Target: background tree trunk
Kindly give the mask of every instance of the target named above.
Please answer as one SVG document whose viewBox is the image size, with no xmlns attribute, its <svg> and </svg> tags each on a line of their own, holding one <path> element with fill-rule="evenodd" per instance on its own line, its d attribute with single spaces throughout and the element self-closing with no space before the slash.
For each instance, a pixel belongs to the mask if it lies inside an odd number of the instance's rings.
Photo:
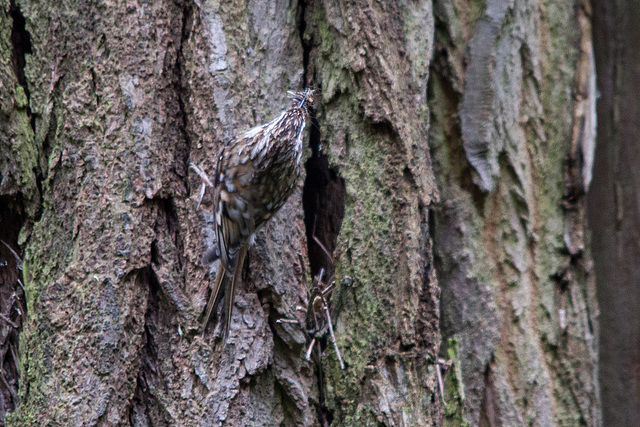
<svg viewBox="0 0 640 427">
<path fill-rule="evenodd" d="M 593 234 L 593 251 L 601 315 L 600 368 L 604 424 L 608 426 L 640 425 L 640 291 L 640 177 L 638 173 L 640 162 L 640 108 L 637 95 L 640 82 L 640 58 L 637 54 L 637 43 L 640 37 L 640 7 L 636 1 L 605 1 L 595 0 L 594 5 L 594 46 L 597 60 L 598 86 L 601 95 L 598 105 L 598 144 L 594 173 L 594 181 L 589 197 L 589 219 Z"/>
<path fill-rule="evenodd" d="M 1 237 L 18 256 L 0 246 L 4 266 L 0 311 L 16 325 L 5 324 L 3 407 L 10 425 L 329 425 L 596 425 L 600 424 L 595 286 L 588 247 L 584 237 L 585 193 L 591 179 L 595 130 L 595 90 L 589 7 L 580 0 L 559 4 L 542 0 L 470 2 L 454 1 L 247 1 L 15 2 L 4 1 L 0 9 Z M 312 85 L 323 90 L 310 129 L 306 179 L 284 208 L 259 234 L 237 295 L 228 347 L 224 347 L 211 329 L 201 338 L 198 326 L 216 266 L 206 270 L 199 259 L 213 241 L 211 195 L 197 207 L 199 179 L 187 166 L 193 161 L 212 175 L 222 144 L 238 132 L 268 120 L 287 106 L 286 91 Z M 323 268 L 338 284 L 331 297 L 334 327 L 346 370 L 341 370 L 329 339 L 322 337 L 312 360 L 306 362 L 306 318 L 311 278 Z M 438 390 L 439 356 L 445 360 L 445 394 Z M 21 321 L 20 356 L 13 354 Z M 282 317 L 299 323 L 277 323 Z"/>
<path fill-rule="evenodd" d="M 431 117 L 429 140 L 442 201 L 435 211 L 434 244 L 438 281 L 441 287 L 443 351 L 455 364 L 448 380 L 446 425 L 460 425 L 464 419 L 471 425 L 598 425 L 601 421 L 597 375 L 597 307 L 591 262 L 584 236 L 585 214 L 584 194 L 591 178 L 595 132 L 595 92 L 589 4 L 581 0 L 570 2 L 520 1 L 513 3 L 489 0 L 486 4 L 435 1 L 436 42 L 429 88 Z"/>
</svg>

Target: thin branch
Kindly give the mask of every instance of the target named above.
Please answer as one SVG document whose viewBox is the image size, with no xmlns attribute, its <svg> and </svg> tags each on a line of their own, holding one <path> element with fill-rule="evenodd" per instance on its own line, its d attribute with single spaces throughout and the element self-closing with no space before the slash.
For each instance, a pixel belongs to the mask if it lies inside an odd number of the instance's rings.
<svg viewBox="0 0 640 427">
<path fill-rule="evenodd" d="M 15 372 L 20 372 L 18 364 L 18 359 L 16 356 L 14 349 L 14 345 L 9 345 L 9 350 L 11 354 L 11 357 L 13 361 Z"/>
<path fill-rule="evenodd" d="M 327 249 L 314 234 L 312 237 L 313 239 L 316 243 L 322 250 L 327 256 L 330 260 L 332 257 L 330 253 Z"/>
<path fill-rule="evenodd" d="M 316 340 L 315 336 L 312 340 L 306 353 L 305 359 L 308 361 L 310 360 L 311 354 L 315 344 Z"/>
<path fill-rule="evenodd" d="M 204 183 L 210 187 L 214 188 L 215 187 L 206 173 L 203 171 L 193 163 L 191 161 L 190 166 L 190 168 L 201 178 Z"/>
<path fill-rule="evenodd" d="M 316 286 L 320 286 L 318 285 L 322 283 L 322 281 L 325 271 L 326 270 L 322 267 L 319 272 L 317 277 L 315 278 L 316 280 Z"/>
<path fill-rule="evenodd" d="M 344 370 L 345 368 L 335 337 L 332 324 L 331 318 L 328 307 L 325 302 L 324 308 L 325 314 L 327 319 L 330 335 L 341 369 Z"/>
<path fill-rule="evenodd" d="M 332 292 L 336 285 L 335 286 L 335 281 L 331 281 L 333 282 L 325 288 L 321 293 L 321 294 L 323 298 L 327 296 L 328 294 Z"/>
<path fill-rule="evenodd" d="M 206 173 L 199 168 L 192 162 L 190 164 L 190 168 L 195 171 L 195 173 L 201 178 L 202 182 L 200 187 L 198 200 L 196 208 L 198 208 L 204 196 L 205 191 L 207 186 L 214 188 L 215 186 L 211 181 Z"/>
<path fill-rule="evenodd" d="M 443 379 L 441 371 L 442 371 L 442 367 L 445 363 L 444 359 L 439 358 L 436 362 L 435 368 L 437 380 L 442 401 L 443 405 L 446 405 Z"/>
<path fill-rule="evenodd" d="M 4 314 L 0 314 L 0 318 L 12 326 L 13 328 L 17 329 L 20 327 L 5 315 Z"/>
<path fill-rule="evenodd" d="M 17 282 L 22 289 L 26 296 L 26 292 L 24 286 L 19 278 L 18 277 Z"/>
<path fill-rule="evenodd" d="M 0 378 L 4 384 L 4 388 L 9 391 L 14 402 L 18 402 L 18 397 L 13 387 L 11 387 L 6 379 L 5 375 L 4 370 L 0 370 Z"/>
<path fill-rule="evenodd" d="M 325 253 L 332 264 L 333 266 L 333 259 L 332 255 L 328 250 L 322 243 L 315 235 L 317 218 L 317 214 L 314 217 L 314 222 L 312 232 L 312 238 L 316 243 L 322 250 Z"/>
<path fill-rule="evenodd" d="M 20 270 L 22 270 L 22 260 L 19 256 L 7 243 L 2 240 L 0 240 L 0 241 L 12 254 L 16 261 L 17 267 Z"/>
</svg>

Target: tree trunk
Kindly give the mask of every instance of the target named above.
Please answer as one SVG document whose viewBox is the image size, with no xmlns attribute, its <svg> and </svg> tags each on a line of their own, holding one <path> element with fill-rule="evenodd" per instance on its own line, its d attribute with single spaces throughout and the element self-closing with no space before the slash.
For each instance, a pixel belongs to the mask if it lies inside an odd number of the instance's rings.
<svg viewBox="0 0 640 427">
<path fill-rule="evenodd" d="M 5 265 L 0 310 L 15 326 L 7 323 L 3 371 L 9 386 L 0 385 L 8 425 L 463 425 L 599 425 L 600 409 L 597 375 L 597 308 L 589 250 L 584 238 L 585 195 L 590 179 L 595 124 L 595 92 L 589 9 L 580 0 L 568 3 L 490 0 L 486 3 L 427 1 L 372 2 L 361 0 L 83 3 L 3 2 L 0 9 L 1 237 L 14 250 L 0 249 Z M 201 337 L 199 324 L 216 266 L 204 267 L 200 257 L 213 243 L 211 194 L 198 206 L 200 178 L 188 168 L 191 161 L 213 176 L 220 148 L 234 134 L 271 119 L 287 106 L 286 91 L 314 85 L 322 92 L 307 134 L 306 177 L 289 201 L 258 235 L 236 297 L 228 346 L 224 346 L 212 327 Z M 342 370 L 329 333 L 318 334 L 310 361 L 305 356 L 311 342 L 311 318 L 326 315 L 309 291 L 312 278 L 323 270 L 325 286 L 336 279 L 329 303 L 337 345 L 346 368 Z M 21 321 L 20 356 L 11 356 Z"/>
<path fill-rule="evenodd" d="M 601 94 L 598 104 L 598 146 L 594 172 L 594 181 L 589 197 L 589 218 L 593 236 L 593 252 L 601 313 L 600 370 L 604 424 L 608 426 L 625 426 L 640 425 L 640 291 L 640 177 L 637 172 L 640 161 L 640 107 L 637 94 L 640 81 L 640 58 L 637 54 L 637 43 L 640 36 L 640 7 L 633 1 L 605 1 L 595 0 L 594 5 L 594 44 L 598 74 L 598 88 Z"/>
<path fill-rule="evenodd" d="M 435 1 L 436 39 L 429 86 L 431 118 L 429 139 L 441 201 L 435 210 L 434 244 L 438 281 L 441 287 L 443 352 L 454 364 L 448 379 L 446 425 L 460 425 L 465 421 L 472 425 L 600 425 L 599 389 L 597 379 L 597 305 L 589 251 L 584 237 L 585 209 L 584 193 L 590 182 L 595 134 L 595 87 L 588 3 L 579 0 L 571 2 L 520 1 L 512 3 L 488 0 L 484 9 L 476 3 Z"/>
</svg>

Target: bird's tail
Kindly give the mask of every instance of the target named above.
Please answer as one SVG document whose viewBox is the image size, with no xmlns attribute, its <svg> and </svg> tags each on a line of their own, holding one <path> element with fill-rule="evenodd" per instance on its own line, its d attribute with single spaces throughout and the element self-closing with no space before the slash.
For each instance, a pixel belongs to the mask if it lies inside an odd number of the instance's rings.
<svg viewBox="0 0 640 427">
<path fill-rule="evenodd" d="M 210 319 L 212 311 L 218 304 L 224 293 L 224 301 L 223 312 L 224 320 L 222 333 L 224 343 L 226 343 L 229 333 L 232 314 L 237 285 L 241 277 L 248 246 L 244 244 L 240 249 L 237 260 L 233 269 L 233 274 L 230 278 L 225 268 L 222 264 L 219 266 L 214 283 L 213 291 L 208 302 L 202 327 L 202 335 L 204 336 L 205 331 Z"/>
<path fill-rule="evenodd" d="M 214 286 L 207 305 L 203 322 L 202 327 L 202 336 L 204 336 L 205 331 L 210 319 L 212 311 L 218 304 L 223 294 L 222 290 L 223 288 L 223 284 L 226 280 L 226 270 L 224 266 L 220 263 L 214 282 Z"/>
</svg>

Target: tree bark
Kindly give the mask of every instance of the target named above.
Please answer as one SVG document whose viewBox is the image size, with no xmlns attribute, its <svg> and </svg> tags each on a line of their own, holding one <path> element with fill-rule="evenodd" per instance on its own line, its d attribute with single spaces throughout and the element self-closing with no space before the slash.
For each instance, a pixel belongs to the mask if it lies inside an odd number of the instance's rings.
<svg viewBox="0 0 640 427">
<path fill-rule="evenodd" d="M 344 216 L 332 262 L 324 267 L 335 267 L 337 280 L 346 275 L 352 278 L 352 285 L 336 289 L 337 339 L 348 369 L 341 372 L 334 363 L 326 365 L 327 392 L 325 398 L 336 425 L 435 425 L 442 415 L 434 368 L 440 341 L 438 322 L 438 291 L 432 259 L 428 223 L 428 207 L 434 200 L 435 186 L 426 136 L 428 125 L 426 90 L 433 38 L 433 12 L 429 1 L 408 2 L 326 1 L 309 3 L 305 9 L 305 47 L 309 49 L 309 70 L 315 78 L 311 80 L 322 89 L 322 107 L 319 112 L 319 142 L 327 154 L 315 149 L 310 162 L 319 162 L 328 155 L 330 177 L 342 184 L 344 196 L 334 190 L 320 198 L 320 206 L 336 204 L 344 198 Z M 314 241 L 309 240 L 310 253 L 313 257 Z M 306 210 L 307 218 L 315 213 Z"/>
<path fill-rule="evenodd" d="M 600 425 L 600 407 L 597 374 L 597 308 L 589 249 L 584 237 L 585 192 L 589 185 L 594 137 L 595 88 L 588 4 L 535 1 L 470 3 L 458 1 L 220 1 L 41 2 L 3 1 L 0 22 L 1 201 L 2 237 L 17 254 L 3 279 L 16 293 L 16 302 L 0 308 L 22 324 L 19 371 L 12 374 L 20 393 L 5 405 L 8 425 L 523 425 Z M 198 206 L 199 177 L 188 168 L 191 161 L 213 176 L 222 145 L 235 134 L 270 119 L 287 106 L 286 90 L 316 86 L 322 91 L 307 135 L 306 176 L 287 204 L 258 235 L 237 293 L 227 347 L 211 328 L 201 337 L 199 323 L 217 266 L 204 267 L 200 257 L 213 244 L 211 196 Z M 329 302 L 336 343 L 346 367 L 342 371 L 329 334 L 317 334 L 311 360 L 306 361 L 315 300 L 309 284 L 323 268 L 325 285 L 336 280 Z M 20 324 L 9 332 L 15 345 Z M 25 295 L 18 282 L 23 272 Z"/>
<path fill-rule="evenodd" d="M 597 305 L 589 250 L 584 237 L 585 215 L 584 193 L 589 185 L 594 148 L 595 94 L 589 6 L 586 2 L 519 1 L 513 3 L 489 0 L 486 4 L 435 1 L 436 33 L 432 71 L 429 84 L 431 120 L 429 140 L 442 202 L 435 209 L 434 244 L 438 281 L 441 287 L 443 353 L 454 365 L 447 381 L 445 425 L 599 425 L 601 419 L 597 375 Z"/>
<path fill-rule="evenodd" d="M 637 95 L 637 88 L 640 81 L 640 59 L 635 52 L 640 33 L 638 26 L 640 11 L 637 2 L 621 1 L 594 1 L 594 44 L 598 74 L 598 88 L 601 94 L 598 104 L 598 143 L 594 174 L 594 181 L 589 197 L 589 219 L 593 237 L 593 251 L 601 314 L 600 369 L 604 424 L 608 426 L 640 425 L 640 313 L 637 308 L 640 304 L 640 208 L 639 200 L 640 178 L 637 172 L 640 161 L 640 108 Z"/>
</svg>

